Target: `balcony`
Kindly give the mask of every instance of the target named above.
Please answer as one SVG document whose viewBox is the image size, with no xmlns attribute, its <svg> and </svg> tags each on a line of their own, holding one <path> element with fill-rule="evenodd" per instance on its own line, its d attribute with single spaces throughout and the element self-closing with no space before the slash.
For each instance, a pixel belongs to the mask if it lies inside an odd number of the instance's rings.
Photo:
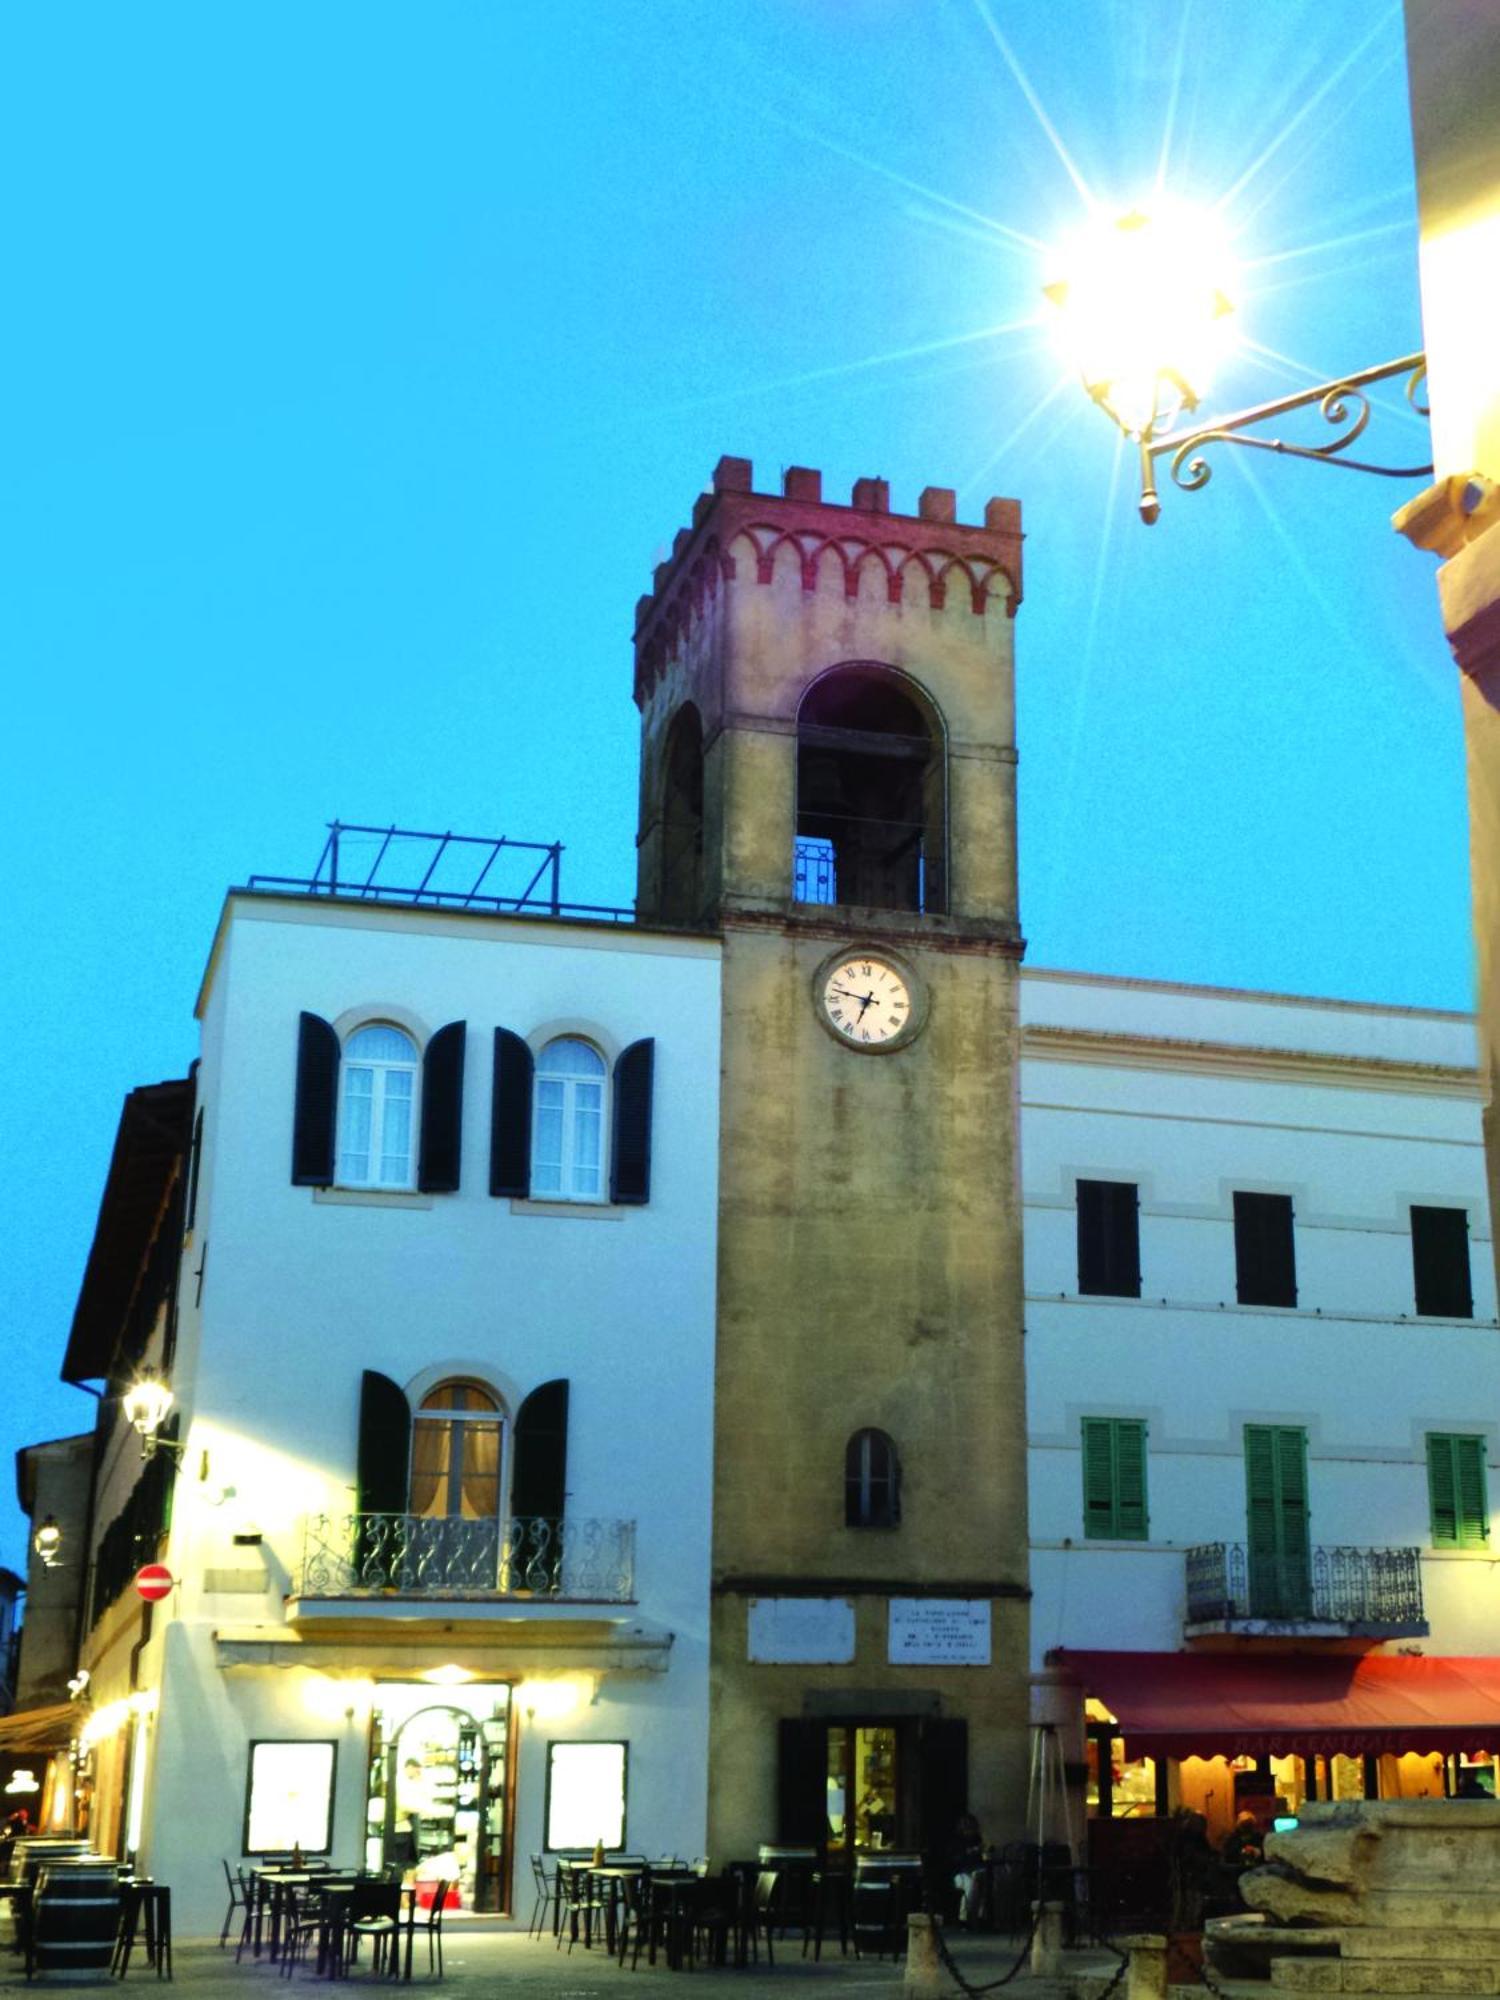
<svg viewBox="0 0 1500 2000">
<path fill-rule="evenodd" d="M 1244 1543 L 1214 1543 L 1186 1550 L 1186 1638 L 1218 1634 L 1392 1638 L 1423 1636 L 1429 1631 L 1423 1606 L 1419 1549 L 1315 1546 L 1304 1556 L 1252 1560 Z"/>
<path fill-rule="evenodd" d="M 304 1518 L 301 1563 L 291 1583 L 293 1599 L 387 1603 L 391 1600 L 481 1604 L 504 1600 L 518 1605 L 629 1604 L 635 1600 L 634 1521 L 516 1516 L 506 1521 L 450 1519 L 391 1513 L 318 1514 Z"/>
</svg>

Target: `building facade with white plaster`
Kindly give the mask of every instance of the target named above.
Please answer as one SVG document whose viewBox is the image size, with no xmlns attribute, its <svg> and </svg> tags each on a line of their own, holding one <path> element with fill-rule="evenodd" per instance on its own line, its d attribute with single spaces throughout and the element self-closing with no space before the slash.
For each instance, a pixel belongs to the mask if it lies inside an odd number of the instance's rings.
<svg viewBox="0 0 1500 2000">
<path fill-rule="evenodd" d="M 701 1852 L 704 1837 L 719 1003 L 716 944 L 632 928 L 239 893 L 227 900 L 199 1000 L 202 1044 L 177 1170 L 152 1187 L 183 1230 L 179 1282 L 123 1349 L 108 1317 L 76 1324 L 66 1372 L 79 1381 L 171 1377 L 174 1433 L 143 1466 L 139 1438 L 119 1417 L 100 1436 L 93 1594 L 82 1663 L 91 1673 L 93 1829 L 102 1847 L 138 1848 L 180 1902 L 179 1930 L 216 1929 L 225 1896 L 217 1858 L 301 1847 L 347 1865 L 402 1863 L 471 1908 L 527 1906 L 526 1854 L 551 1843 Z M 174 1579 L 168 1600 L 144 1608 L 128 1582 L 145 1559 L 160 1558 Z"/>
<path fill-rule="evenodd" d="M 1220 1833 L 1245 1797 L 1440 1790 L 1459 1775 L 1444 1755 L 1487 1756 L 1478 1716 L 1500 1717 L 1484 1700 L 1455 1716 L 1445 1663 L 1492 1654 L 1497 1603 L 1488 1493 L 1497 1452 L 1500 1370 L 1473 1023 L 1467 1016 L 1032 970 L 1023 977 L 1023 1118 L 1034 1669 L 1071 1684 L 1069 1762 L 1086 1762 L 1091 1809 L 1109 1816 L 1198 1807 Z M 1426 1713 L 1351 1709 L 1378 1680 L 1374 1706 L 1423 1677 L 1438 1686 Z M 1294 1728 L 1307 1676 L 1331 1676 L 1321 1736 Z M 1088 1744 L 1077 1742 L 1081 1699 L 1088 1699 Z"/>
</svg>

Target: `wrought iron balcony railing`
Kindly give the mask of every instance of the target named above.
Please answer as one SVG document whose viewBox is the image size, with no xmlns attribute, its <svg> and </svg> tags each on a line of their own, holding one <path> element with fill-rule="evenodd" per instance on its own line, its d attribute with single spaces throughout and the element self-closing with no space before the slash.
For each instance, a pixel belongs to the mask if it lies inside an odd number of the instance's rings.
<svg viewBox="0 0 1500 2000">
<path fill-rule="evenodd" d="M 1333 1625 L 1372 1634 L 1405 1635 L 1426 1631 L 1418 1548 L 1367 1548 L 1337 1545 L 1312 1547 L 1304 1554 L 1261 1559 L 1238 1542 L 1194 1546 L 1186 1551 L 1187 1626 L 1257 1622 L 1308 1625 Z"/>
<path fill-rule="evenodd" d="M 507 1521 L 448 1519 L 386 1512 L 306 1516 L 300 1567 L 292 1583 L 297 1597 L 370 1599 L 390 1595 L 453 1599 L 548 1597 L 554 1600 L 624 1603 L 634 1601 L 634 1521 L 514 1516 Z"/>
</svg>

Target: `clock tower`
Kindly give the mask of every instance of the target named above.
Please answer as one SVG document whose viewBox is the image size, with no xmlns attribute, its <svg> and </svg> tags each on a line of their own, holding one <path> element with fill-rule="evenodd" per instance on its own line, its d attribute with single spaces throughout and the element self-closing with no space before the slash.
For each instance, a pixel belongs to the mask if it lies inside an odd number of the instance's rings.
<svg viewBox="0 0 1500 2000">
<path fill-rule="evenodd" d="M 993 1840 L 1021 1832 L 1028 1714 L 1026 1475 L 1018 1129 L 1018 960 L 1012 622 L 1022 591 L 1019 505 L 992 499 L 982 524 L 957 522 L 952 491 L 927 488 L 914 515 L 892 513 L 885 481 L 858 479 L 848 502 L 824 502 L 818 471 L 790 468 L 778 495 L 755 492 L 750 462 L 725 457 L 638 609 L 635 692 L 644 732 L 637 883 L 640 921 L 716 930 L 724 942 L 713 1568 L 710 1842 L 715 1861 L 752 1855 L 760 1843 L 823 1848 L 837 1866 L 883 1851 L 943 1847 L 966 1808 Z"/>
</svg>

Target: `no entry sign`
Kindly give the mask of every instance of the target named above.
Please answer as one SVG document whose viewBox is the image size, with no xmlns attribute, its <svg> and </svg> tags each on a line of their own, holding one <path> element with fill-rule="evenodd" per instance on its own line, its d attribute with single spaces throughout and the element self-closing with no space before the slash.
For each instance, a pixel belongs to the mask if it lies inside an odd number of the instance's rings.
<svg viewBox="0 0 1500 2000">
<path fill-rule="evenodd" d="M 169 1569 L 162 1564 L 147 1564 L 139 1570 L 135 1579 L 135 1587 L 140 1597 L 150 1602 L 160 1601 L 169 1594 L 174 1584 L 174 1579 Z"/>
</svg>

